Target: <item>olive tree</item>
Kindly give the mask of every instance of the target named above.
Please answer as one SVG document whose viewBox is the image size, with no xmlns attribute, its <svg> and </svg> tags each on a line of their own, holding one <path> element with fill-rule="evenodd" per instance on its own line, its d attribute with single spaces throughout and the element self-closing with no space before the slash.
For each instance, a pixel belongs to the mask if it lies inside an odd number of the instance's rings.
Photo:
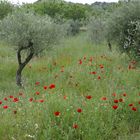
<svg viewBox="0 0 140 140">
<path fill-rule="evenodd" d="M 16 74 L 16 82 L 18 86 L 22 86 L 22 81 L 21 77 L 22 75 L 22 71 L 24 68 L 33 57 L 33 56 L 37 55 L 45 49 L 47 49 L 49 48 L 51 44 L 53 44 L 57 42 L 60 36 L 60 31 L 58 25 L 54 24 L 49 17 L 45 16 L 46 17 L 41 17 L 37 15 L 36 15 L 32 12 L 23 10 L 13 12 L 13 14 L 8 16 L 3 20 L 0 23 L 0 39 L 2 39 L 6 41 L 11 44 L 11 45 L 16 46 L 17 56 L 18 64 L 18 68 Z M 23 61 L 23 52 L 25 53 L 26 51 L 26 57 Z"/>
<path fill-rule="evenodd" d="M 116 10 L 118 11 L 116 11 L 112 14 L 108 23 L 108 36 L 109 40 L 114 41 L 118 44 L 120 51 L 125 53 L 128 54 L 129 57 L 133 59 L 140 59 L 140 2 L 138 1 L 136 2 L 131 2 L 127 3 L 121 7 Z"/>
</svg>

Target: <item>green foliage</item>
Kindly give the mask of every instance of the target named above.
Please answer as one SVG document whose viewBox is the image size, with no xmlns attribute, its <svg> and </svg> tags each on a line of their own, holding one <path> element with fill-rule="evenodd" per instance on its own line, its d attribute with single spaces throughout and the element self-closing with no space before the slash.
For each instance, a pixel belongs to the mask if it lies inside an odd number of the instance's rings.
<svg viewBox="0 0 140 140">
<path fill-rule="evenodd" d="M 79 4 L 70 3 L 64 2 L 56 2 L 58 1 L 54 2 L 45 1 L 43 2 L 38 2 L 32 5 L 29 5 L 30 8 L 34 9 L 34 11 L 42 15 L 46 14 L 53 18 L 54 18 L 59 15 L 60 16 L 65 19 L 69 19 L 78 20 L 86 19 L 87 18 L 86 16 L 86 12 L 88 9 L 85 5 Z"/>
<path fill-rule="evenodd" d="M 118 43 L 119 47 L 121 51 L 126 53 L 132 58 L 139 59 L 140 57 L 140 37 L 139 39 L 140 33 L 140 16 L 139 18 L 140 12 L 140 2 L 128 2 L 130 3 L 126 3 L 116 11 L 113 13 L 109 21 L 108 28 L 108 36 L 109 40 L 112 40 Z"/>
<path fill-rule="evenodd" d="M 8 13 L 11 13 L 13 9 L 13 7 L 11 3 L 7 1 L 4 0 L 0 0 L 0 20 L 4 18 L 4 17 L 8 15 Z"/>
<path fill-rule="evenodd" d="M 46 15 L 46 14 L 50 16 L 54 19 L 56 23 L 65 23 L 65 25 L 63 26 L 67 27 L 67 34 L 70 35 L 74 35 L 79 32 L 79 28 L 83 25 L 86 26 L 88 23 L 90 19 L 90 17 L 94 16 L 94 17 L 98 18 L 105 14 L 107 12 L 111 12 L 119 5 L 115 3 L 103 3 L 97 2 L 91 5 L 85 4 L 80 4 L 76 3 L 66 2 L 59 0 L 49 1 L 51 0 L 41 0 L 33 4 L 28 4 L 24 6 L 29 8 L 33 10 L 37 13 L 41 15 Z"/>
<path fill-rule="evenodd" d="M 67 28 L 66 29 L 68 37 L 70 35 L 77 35 L 75 34 L 79 33 L 80 29 L 80 23 L 77 19 L 76 21 L 72 20 L 67 20 L 69 21 L 66 21 L 65 25 Z"/>
<path fill-rule="evenodd" d="M 0 39 L 6 40 L 8 42 L 13 45 L 17 47 L 17 49 L 22 48 L 26 48 L 31 40 L 32 44 L 33 42 L 33 46 L 35 53 L 36 54 L 37 54 L 46 48 L 49 48 L 51 44 L 53 44 L 57 42 L 59 40 L 60 36 L 62 37 L 61 31 L 61 27 L 60 26 L 53 23 L 51 19 L 47 16 L 41 17 L 36 15 L 32 12 L 21 9 L 14 12 L 3 20 L 0 24 Z"/>
<path fill-rule="evenodd" d="M 118 7 L 118 3 L 115 3 L 111 2 L 113 3 L 101 2 L 96 2 L 92 4 L 88 7 L 90 8 L 89 12 L 91 15 L 92 16 L 97 17 L 101 17 L 102 16 L 107 12 L 112 12 Z"/>
<path fill-rule="evenodd" d="M 105 38 L 105 23 L 103 19 L 104 18 L 93 18 L 95 17 L 91 18 L 90 22 L 88 26 L 88 39 L 92 42 L 96 44 L 103 42 Z"/>
<path fill-rule="evenodd" d="M 92 43 L 99 44 L 106 40 L 107 39 L 108 42 L 108 31 L 107 33 L 108 22 L 107 22 L 109 17 L 111 13 L 119 7 L 121 6 L 117 3 L 108 3 L 96 2 L 90 6 L 92 9 L 90 13 L 92 15 L 90 19 L 89 18 L 88 29 L 88 41 L 89 39 Z"/>
</svg>

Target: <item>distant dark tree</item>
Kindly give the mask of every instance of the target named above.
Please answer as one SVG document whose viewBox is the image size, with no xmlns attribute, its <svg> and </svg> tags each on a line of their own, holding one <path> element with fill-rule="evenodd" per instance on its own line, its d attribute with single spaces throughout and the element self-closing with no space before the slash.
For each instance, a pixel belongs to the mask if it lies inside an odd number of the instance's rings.
<svg viewBox="0 0 140 140">
<path fill-rule="evenodd" d="M 13 9 L 13 5 L 9 2 L 5 0 L 0 0 L 0 20 L 4 18 L 4 17 L 8 15 L 8 13 L 11 13 Z"/>
<path fill-rule="evenodd" d="M 42 15 L 46 14 L 53 18 L 54 18 L 59 15 L 60 16 L 65 19 L 66 19 L 70 20 L 68 19 L 79 20 L 86 19 L 87 17 L 86 13 L 88 10 L 88 6 L 81 4 L 68 3 L 68 2 L 61 1 L 57 0 L 59 1 L 40 1 L 35 3 L 31 5 L 27 5 L 31 8 L 34 9 L 35 12 L 40 14 Z"/>
</svg>

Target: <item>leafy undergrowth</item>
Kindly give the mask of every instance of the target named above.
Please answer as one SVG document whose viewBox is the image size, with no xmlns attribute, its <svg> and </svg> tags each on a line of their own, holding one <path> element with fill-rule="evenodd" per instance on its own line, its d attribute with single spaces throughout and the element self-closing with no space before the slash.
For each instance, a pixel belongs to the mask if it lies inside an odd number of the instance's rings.
<svg viewBox="0 0 140 140">
<path fill-rule="evenodd" d="M 0 45 L 0 117 L 1 115 L 0 124 L 0 140 L 26 140 L 30 139 L 37 140 L 130 140 L 140 139 L 140 77 L 139 79 L 140 71 L 137 62 L 133 61 L 129 62 L 126 56 L 118 54 L 115 50 L 112 52 L 108 52 L 106 45 L 98 45 L 98 46 L 87 43 L 84 39 L 84 34 L 76 37 L 65 40 L 63 44 L 59 45 L 54 49 L 37 58 L 34 58 L 30 64 L 24 69 L 23 76 L 24 89 L 19 89 L 15 84 L 15 74 L 17 66 L 16 56 L 14 51 L 10 47 L 3 44 Z"/>
</svg>

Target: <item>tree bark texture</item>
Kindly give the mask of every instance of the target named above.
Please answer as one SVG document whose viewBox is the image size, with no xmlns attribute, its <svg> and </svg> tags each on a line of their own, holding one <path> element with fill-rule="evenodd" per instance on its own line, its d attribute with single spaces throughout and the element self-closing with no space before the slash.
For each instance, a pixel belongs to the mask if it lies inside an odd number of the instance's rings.
<svg viewBox="0 0 140 140">
<path fill-rule="evenodd" d="M 16 74 L 16 84 L 21 87 L 23 86 L 22 81 L 22 72 L 24 68 L 32 58 L 34 54 L 34 52 L 33 43 L 30 41 L 28 46 L 26 47 L 20 47 L 17 52 L 18 66 L 18 68 Z M 29 50 L 29 54 L 26 58 L 24 62 L 22 62 L 22 58 L 21 53 L 23 50 Z"/>
</svg>

